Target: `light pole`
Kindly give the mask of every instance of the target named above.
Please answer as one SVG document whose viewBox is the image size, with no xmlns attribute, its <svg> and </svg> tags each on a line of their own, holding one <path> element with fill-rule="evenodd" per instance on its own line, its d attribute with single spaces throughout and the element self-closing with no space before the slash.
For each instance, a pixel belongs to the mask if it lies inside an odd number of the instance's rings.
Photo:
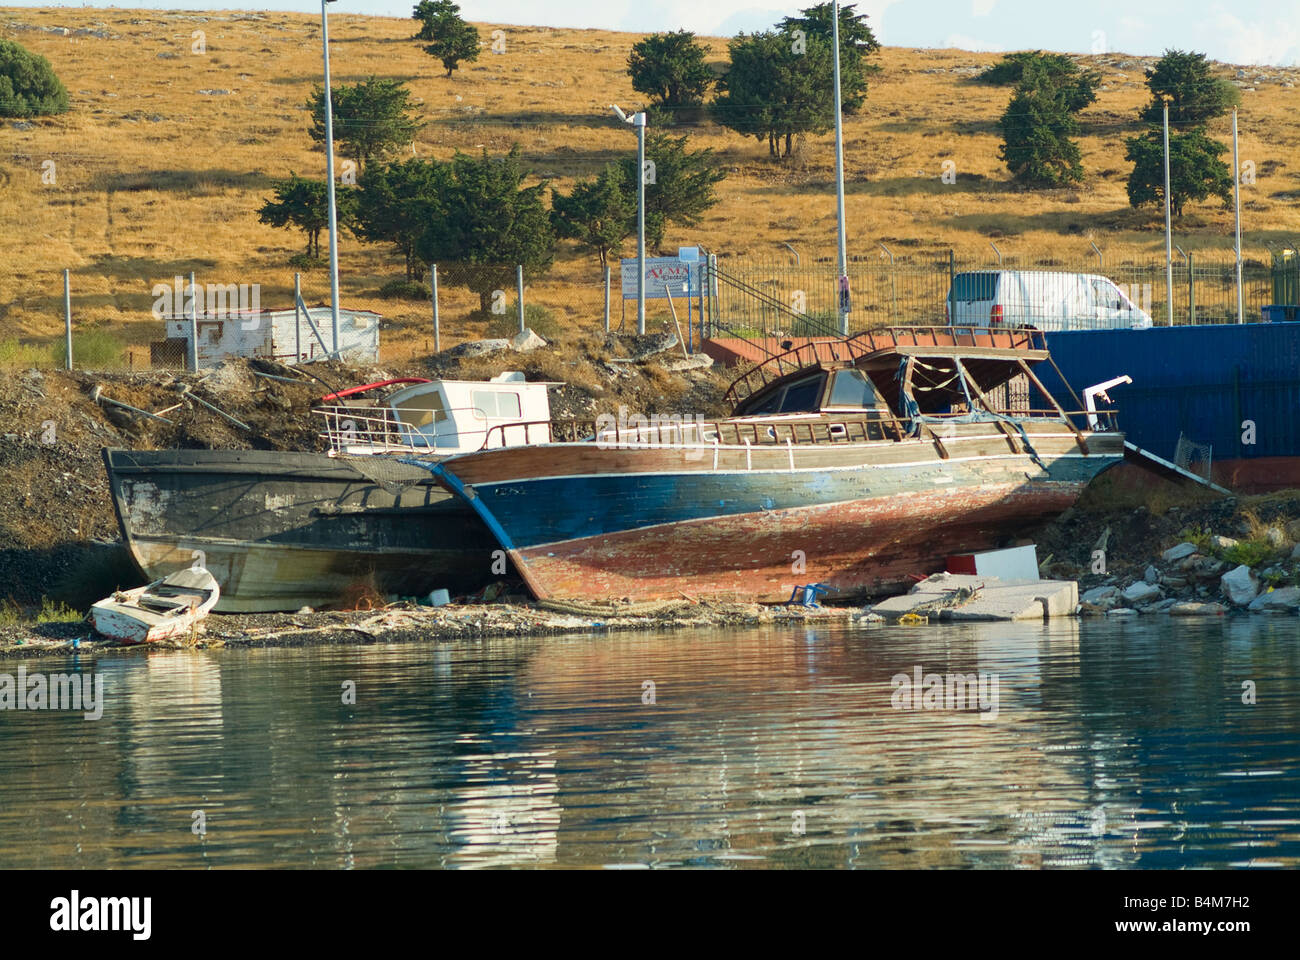
<svg viewBox="0 0 1300 960">
<path fill-rule="evenodd" d="M 842 122 L 839 29 L 839 0 L 833 0 L 833 40 L 834 54 L 833 65 L 835 108 L 835 160 L 837 187 L 837 203 L 840 333 L 847 336 L 849 330 L 848 319 L 851 304 L 847 273 L 847 248 L 845 214 L 843 133 Z"/>
<path fill-rule="evenodd" d="M 1172 255 L 1171 216 L 1169 139 L 1169 106 L 1170 96 L 1166 93 L 1163 97 L 1164 190 L 1165 212 L 1167 293 L 1168 313 L 1168 322 L 1171 327 L 1174 323 Z"/>
<path fill-rule="evenodd" d="M 611 110 L 618 119 L 633 126 L 636 130 L 638 139 L 637 167 L 638 215 L 637 257 L 638 261 L 637 288 L 637 334 L 644 335 L 646 331 L 645 296 L 645 279 L 646 273 L 645 258 L 645 140 L 647 124 L 647 118 L 645 112 L 639 112 L 629 117 L 616 105 L 611 104 Z"/>
<path fill-rule="evenodd" d="M 322 28 L 324 68 L 324 103 L 327 161 L 327 182 L 331 301 L 332 337 L 332 348 L 336 356 L 340 350 L 338 231 L 337 218 L 331 82 L 328 25 L 326 5 L 337 0 L 322 0 Z"/>
<path fill-rule="evenodd" d="M 1235 223 L 1235 262 L 1237 297 L 1237 323 L 1244 323 L 1243 273 L 1241 238 L 1241 208 L 1240 197 L 1241 169 L 1238 157 L 1237 107 L 1233 107 L 1232 120 L 1233 146 Z"/>
</svg>

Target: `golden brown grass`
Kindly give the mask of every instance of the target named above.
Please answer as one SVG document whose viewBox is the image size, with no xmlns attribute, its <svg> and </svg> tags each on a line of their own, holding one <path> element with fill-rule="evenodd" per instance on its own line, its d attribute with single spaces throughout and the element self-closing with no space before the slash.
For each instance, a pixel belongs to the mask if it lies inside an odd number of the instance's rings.
<svg viewBox="0 0 1300 960">
<path fill-rule="evenodd" d="M 259 225 L 255 211 L 269 193 L 268 182 L 291 172 L 323 176 L 324 158 L 305 133 L 309 118 L 301 106 L 320 74 L 318 20 L 308 15 L 269 13 L 256 20 L 212 19 L 148 11 L 0 9 L 0 22 L 109 30 L 116 40 L 0 28 L 2 34 L 49 58 L 72 95 L 73 111 L 21 131 L 5 125 L 0 177 L 0 341 L 46 342 L 61 330 L 62 268 L 71 268 L 77 324 L 110 330 L 131 344 L 134 364 L 147 364 L 147 343 L 161 335 L 150 315 L 151 286 L 192 270 L 208 282 L 261 282 L 265 305 L 289 305 L 294 275 L 286 260 L 304 247 L 299 234 Z M 997 158 L 997 121 L 1010 91 L 973 83 L 947 70 L 991 63 L 992 54 L 887 48 L 864 112 L 845 121 L 850 253 L 871 256 L 882 239 L 897 255 L 954 248 L 960 257 L 991 258 L 990 238 L 1009 256 L 1084 261 L 1096 241 L 1111 262 L 1162 256 L 1160 218 L 1128 209 L 1122 139 L 1138 130 L 1133 118 L 1146 97 L 1140 70 L 1102 69 L 1109 88 L 1082 116 L 1086 182 L 1069 190 L 1021 191 Z M 624 68 L 635 35 L 592 30 L 505 27 L 508 53 L 463 66 L 450 80 L 413 41 L 410 20 L 336 14 L 331 18 L 336 83 L 376 75 L 408 81 L 429 121 L 413 148 L 418 155 L 448 157 L 454 150 L 503 152 L 517 142 L 536 173 L 563 189 L 634 148 L 632 133 L 608 118 L 607 104 L 639 105 Z M 785 257 L 788 241 L 808 260 L 834 253 L 833 150 L 830 136 L 809 138 L 797 162 L 771 163 L 764 144 L 711 125 L 691 130 L 693 145 L 714 147 L 729 173 L 718 205 L 698 229 L 670 229 L 663 249 L 701 241 L 719 254 Z M 1264 258 L 1263 244 L 1300 234 L 1296 198 L 1300 193 L 1300 91 L 1270 84 L 1246 94 L 1241 116 L 1241 156 L 1256 163 L 1259 181 L 1243 190 L 1247 254 Z M 343 237 L 342 280 L 346 305 L 377 310 L 395 323 L 384 334 L 384 361 L 398 363 L 430 348 L 430 310 L 420 303 L 378 299 L 378 288 L 402 270 L 392 250 Z M 603 310 L 598 265 L 565 245 L 552 274 L 529 294 L 568 323 L 595 328 Z M 1232 214 L 1216 202 L 1192 206 L 1176 229 L 1184 249 L 1229 249 Z M 464 318 L 477 302 L 462 291 L 443 289 L 443 345 L 483 333 Z M 319 269 L 304 276 L 306 300 L 321 303 L 328 295 L 327 276 Z M 957 183 L 939 182 L 945 159 L 956 163 Z M 194 30 L 205 30 L 207 53 L 191 54 Z M 713 38 L 711 59 L 724 62 L 727 42 Z M 44 162 L 54 161 L 57 183 L 43 184 Z M 1225 140 L 1227 122 L 1212 127 Z"/>
</svg>

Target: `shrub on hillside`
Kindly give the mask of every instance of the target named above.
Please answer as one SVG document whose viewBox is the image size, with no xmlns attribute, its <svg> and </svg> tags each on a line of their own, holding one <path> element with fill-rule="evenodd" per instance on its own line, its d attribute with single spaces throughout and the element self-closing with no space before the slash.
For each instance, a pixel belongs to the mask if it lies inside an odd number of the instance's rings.
<svg viewBox="0 0 1300 960">
<path fill-rule="evenodd" d="M 69 95 L 46 58 L 30 52 L 18 44 L 7 40 L 0 40 L 0 116 L 22 118 L 63 113 L 69 109 Z"/>
</svg>

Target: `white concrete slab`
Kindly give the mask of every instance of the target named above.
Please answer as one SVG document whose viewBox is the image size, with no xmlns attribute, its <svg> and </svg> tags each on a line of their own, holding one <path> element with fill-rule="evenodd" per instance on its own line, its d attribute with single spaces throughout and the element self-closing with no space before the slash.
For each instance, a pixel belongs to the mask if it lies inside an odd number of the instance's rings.
<svg viewBox="0 0 1300 960">
<path fill-rule="evenodd" d="M 939 573 L 919 583 L 907 594 L 889 599 L 873 606 L 872 612 L 893 620 L 910 613 L 941 620 L 962 621 L 996 621 L 1033 620 L 1074 615 L 1079 603 L 1078 587 L 1075 581 L 1030 580 L 1001 580 L 990 577 Z"/>
</svg>

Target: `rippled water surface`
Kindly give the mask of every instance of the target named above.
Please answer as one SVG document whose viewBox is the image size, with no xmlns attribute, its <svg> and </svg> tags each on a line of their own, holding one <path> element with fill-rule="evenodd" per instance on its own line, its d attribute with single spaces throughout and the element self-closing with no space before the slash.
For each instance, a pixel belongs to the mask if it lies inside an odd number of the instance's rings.
<svg viewBox="0 0 1300 960">
<path fill-rule="evenodd" d="M 88 722 L 78 713 L 0 711 L 0 867 L 379 867 L 502 866 L 661 867 L 1293 867 L 1300 863 L 1300 630 L 1295 619 L 1251 619 L 1204 622 L 1153 621 L 870 628 L 843 626 L 284 650 L 132 653 L 24 664 L 30 672 L 96 671 L 106 679 L 103 719 Z M 904 700 L 900 675 L 916 678 L 984 674 L 984 701 Z M 0 673 L 15 674 L 20 661 L 0 659 Z M 342 702 L 354 682 L 356 705 Z"/>
</svg>

